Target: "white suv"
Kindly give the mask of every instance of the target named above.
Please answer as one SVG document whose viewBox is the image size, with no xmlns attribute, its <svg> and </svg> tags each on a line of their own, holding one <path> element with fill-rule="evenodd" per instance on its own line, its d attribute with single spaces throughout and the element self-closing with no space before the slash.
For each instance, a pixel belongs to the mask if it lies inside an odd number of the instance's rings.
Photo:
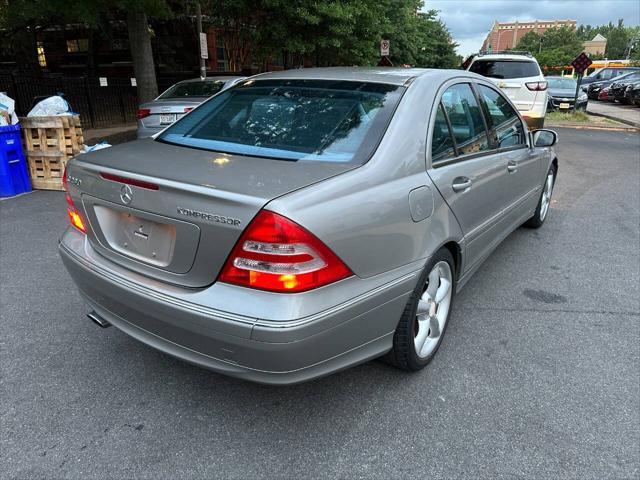
<svg viewBox="0 0 640 480">
<path fill-rule="evenodd" d="M 474 57 L 466 69 L 489 78 L 496 83 L 498 87 L 502 89 L 511 100 L 524 118 L 531 129 L 543 128 L 547 105 L 547 85 L 537 61 L 531 54 L 517 54 L 513 52 L 503 53 L 481 53 Z"/>
</svg>

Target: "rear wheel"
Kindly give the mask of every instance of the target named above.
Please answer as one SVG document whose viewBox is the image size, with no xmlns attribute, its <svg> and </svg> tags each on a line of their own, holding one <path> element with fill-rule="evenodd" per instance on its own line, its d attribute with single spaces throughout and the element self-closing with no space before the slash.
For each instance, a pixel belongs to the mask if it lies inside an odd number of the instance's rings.
<svg viewBox="0 0 640 480">
<path fill-rule="evenodd" d="M 556 172 L 555 167 L 552 165 L 549 169 L 535 213 L 524 225 L 530 228 L 538 228 L 542 226 L 548 214 L 554 185 L 555 184 Z"/>
<path fill-rule="evenodd" d="M 447 326 L 455 289 L 454 261 L 450 252 L 446 249 L 440 249 L 429 262 L 409 300 L 394 334 L 393 347 L 385 358 L 387 362 L 399 368 L 409 371 L 416 371 L 425 367 L 432 359 L 440 346 Z"/>
</svg>

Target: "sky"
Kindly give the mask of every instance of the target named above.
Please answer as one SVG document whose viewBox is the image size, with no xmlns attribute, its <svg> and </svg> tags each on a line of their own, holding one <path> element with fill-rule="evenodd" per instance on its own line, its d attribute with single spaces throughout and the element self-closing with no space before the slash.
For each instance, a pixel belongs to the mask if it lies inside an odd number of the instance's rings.
<svg viewBox="0 0 640 480">
<path fill-rule="evenodd" d="M 616 23 L 619 18 L 623 18 L 625 25 L 632 26 L 640 25 L 640 0 L 425 0 L 424 10 L 440 10 L 439 17 L 446 24 L 458 46 L 458 54 L 465 56 L 480 50 L 483 41 L 496 19 L 501 22 L 514 21 L 569 19 L 577 20 L 578 25 L 582 24 L 599 25 L 606 24 L 610 21 Z"/>
</svg>

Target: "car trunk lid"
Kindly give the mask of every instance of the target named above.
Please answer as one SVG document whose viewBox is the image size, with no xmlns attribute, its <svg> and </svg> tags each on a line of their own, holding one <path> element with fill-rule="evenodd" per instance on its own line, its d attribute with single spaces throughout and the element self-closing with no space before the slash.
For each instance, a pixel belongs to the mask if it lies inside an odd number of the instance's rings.
<svg viewBox="0 0 640 480">
<path fill-rule="evenodd" d="M 212 283 L 243 230 L 262 207 L 274 198 L 354 168 L 351 164 L 310 161 L 290 161 L 226 154 L 171 145 L 148 138 L 79 156 L 69 166 L 68 174 L 77 180 L 88 225 L 87 232 L 90 243 L 96 251 L 113 261 L 134 271 L 171 283 L 192 287 L 201 287 Z"/>
<path fill-rule="evenodd" d="M 148 115 L 140 120 L 144 127 L 149 128 L 163 128 L 173 123 L 181 118 L 189 111 L 194 108 L 207 99 L 207 97 L 191 97 L 187 98 L 181 98 L 173 100 L 158 100 L 140 105 L 140 110 L 149 109 Z"/>
</svg>

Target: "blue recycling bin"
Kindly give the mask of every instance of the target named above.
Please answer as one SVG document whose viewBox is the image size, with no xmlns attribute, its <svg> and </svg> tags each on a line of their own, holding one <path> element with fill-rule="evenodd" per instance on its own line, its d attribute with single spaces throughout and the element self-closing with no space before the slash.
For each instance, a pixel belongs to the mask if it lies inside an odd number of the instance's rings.
<svg viewBox="0 0 640 480">
<path fill-rule="evenodd" d="M 4 197 L 13 196 L 25 192 L 31 191 L 31 184 L 29 178 L 27 166 L 22 147 L 20 125 L 8 125 L 6 126 L 0 126 L 0 197 Z"/>
</svg>

